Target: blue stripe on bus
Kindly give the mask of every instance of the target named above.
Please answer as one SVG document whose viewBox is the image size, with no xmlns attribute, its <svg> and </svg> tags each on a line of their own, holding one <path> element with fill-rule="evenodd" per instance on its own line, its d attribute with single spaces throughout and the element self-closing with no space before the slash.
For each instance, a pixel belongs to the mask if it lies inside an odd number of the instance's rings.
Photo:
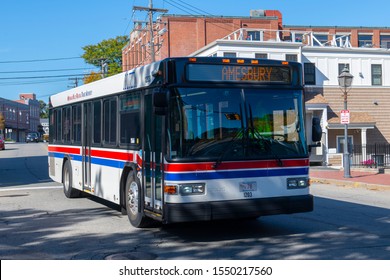
<svg viewBox="0 0 390 280">
<path fill-rule="evenodd" d="M 125 164 L 123 161 L 113 160 L 109 159 L 97 158 L 92 157 L 94 158 L 91 158 L 91 163 L 94 164 L 111 167 L 119 168 L 123 168 Z M 64 154 L 62 153 L 50 152 L 49 155 L 49 157 L 53 157 L 62 159 L 64 158 Z M 70 155 L 72 160 L 77 161 L 82 161 L 82 156 L 78 155 L 72 155 L 74 154 Z"/>
<path fill-rule="evenodd" d="M 96 158 L 92 157 L 91 161 L 93 165 L 94 164 L 111 167 L 119 168 L 123 168 L 125 164 L 124 162 L 115 160 L 106 159 L 100 158 Z"/>
<path fill-rule="evenodd" d="M 307 176 L 309 173 L 309 167 L 302 167 L 300 168 L 289 168 L 267 169 L 243 170 L 232 170 L 224 171 L 208 172 L 174 173 L 165 173 L 165 180 L 170 181 L 204 180 L 223 179 L 245 178 L 262 177 L 266 177 L 273 176 L 271 177 L 282 176 Z M 123 161 L 99 158 L 91 158 L 92 164 L 117 168 L 123 168 L 125 164 Z M 48 156 L 62 159 L 65 155 L 62 153 L 50 152 Z M 71 155 L 73 161 L 82 161 L 82 156 L 78 155 Z"/>
<path fill-rule="evenodd" d="M 48 155 L 49 157 L 53 157 L 62 159 L 64 158 L 64 154 L 62 153 L 53 152 L 49 152 Z M 72 160 L 78 161 L 82 161 L 82 156 L 78 155 L 71 154 L 70 156 Z"/>
<path fill-rule="evenodd" d="M 309 172 L 309 168 L 306 167 L 302 168 L 293 168 L 275 169 L 271 169 L 234 171 L 230 170 L 228 171 L 208 172 L 186 173 L 165 173 L 165 180 L 170 181 L 201 180 L 224 179 L 244 178 L 278 176 L 307 176 Z"/>
</svg>

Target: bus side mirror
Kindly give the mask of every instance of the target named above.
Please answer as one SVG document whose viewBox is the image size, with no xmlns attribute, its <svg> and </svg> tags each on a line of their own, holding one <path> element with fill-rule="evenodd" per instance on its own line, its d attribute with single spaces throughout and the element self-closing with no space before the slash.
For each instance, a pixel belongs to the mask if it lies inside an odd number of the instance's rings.
<svg viewBox="0 0 390 280">
<path fill-rule="evenodd" d="M 308 145 L 309 151 L 310 152 L 311 152 L 311 148 L 316 147 L 321 147 L 321 141 L 320 143 L 322 136 L 322 129 L 320 123 L 320 119 L 317 117 L 313 117 L 312 122 L 312 142 L 315 144 Z"/>
<path fill-rule="evenodd" d="M 167 89 L 163 88 L 159 87 L 161 88 L 156 88 L 153 93 L 153 103 L 154 111 L 156 115 L 165 115 L 167 111 L 168 105 L 169 96 L 169 92 Z"/>
<path fill-rule="evenodd" d="M 312 122 L 312 142 L 317 142 L 321 141 L 322 135 L 322 129 L 320 123 L 320 119 L 317 117 L 313 117 Z"/>
</svg>

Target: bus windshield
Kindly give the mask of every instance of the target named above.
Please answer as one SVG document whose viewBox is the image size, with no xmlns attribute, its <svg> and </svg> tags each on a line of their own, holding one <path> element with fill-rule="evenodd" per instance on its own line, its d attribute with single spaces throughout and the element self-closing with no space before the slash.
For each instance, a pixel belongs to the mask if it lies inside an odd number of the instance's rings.
<svg viewBox="0 0 390 280">
<path fill-rule="evenodd" d="M 261 90 L 250 88 L 176 88 L 171 91 L 168 130 L 168 160 L 200 161 L 209 160 L 218 162 L 227 161 L 245 160 L 276 159 L 281 163 L 280 159 L 306 157 L 307 151 L 303 121 L 303 92 L 298 90 L 281 90 L 277 92 L 273 90 Z"/>
</svg>

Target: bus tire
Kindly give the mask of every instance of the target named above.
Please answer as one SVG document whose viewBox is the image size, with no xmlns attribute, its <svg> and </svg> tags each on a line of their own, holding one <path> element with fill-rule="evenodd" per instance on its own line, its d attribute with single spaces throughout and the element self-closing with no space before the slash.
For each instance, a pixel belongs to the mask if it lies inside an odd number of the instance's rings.
<svg viewBox="0 0 390 280">
<path fill-rule="evenodd" d="M 127 177 L 125 188 L 125 202 L 127 215 L 131 225 L 137 228 L 141 228 L 149 226 L 151 222 L 150 218 L 146 217 L 144 213 L 144 204 L 143 195 L 141 187 L 141 184 L 139 180 L 136 176 L 134 171 L 130 171 Z"/>
<path fill-rule="evenodd" d="M 80 195 L 80 191 L 72 187 L 72 169 L 69 160 L 66 160 L 63 167 L 63 175 L 62 179 L 63 183 L 63 190 L 66 197 L 69 198 L 79 197 Z"/>
</svg>

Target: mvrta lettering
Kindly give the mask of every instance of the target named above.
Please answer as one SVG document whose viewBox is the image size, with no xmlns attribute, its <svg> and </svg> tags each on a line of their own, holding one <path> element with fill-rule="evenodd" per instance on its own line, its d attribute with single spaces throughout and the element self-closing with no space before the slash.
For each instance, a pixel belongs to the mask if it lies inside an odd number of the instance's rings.
<svg viewBox="0 0 390 280">
<path fill-rule="evenodd" d="M 72 95 L 70 95 L 67 97 L 67 101 L 71 101 L 77 99 L 84 98 L 88 96 L 91 96 L 92 95 L 92 91 L 91 90 L 89 91 L 85 91 L 80 93 L 76 93 Z"/>
</svg>

